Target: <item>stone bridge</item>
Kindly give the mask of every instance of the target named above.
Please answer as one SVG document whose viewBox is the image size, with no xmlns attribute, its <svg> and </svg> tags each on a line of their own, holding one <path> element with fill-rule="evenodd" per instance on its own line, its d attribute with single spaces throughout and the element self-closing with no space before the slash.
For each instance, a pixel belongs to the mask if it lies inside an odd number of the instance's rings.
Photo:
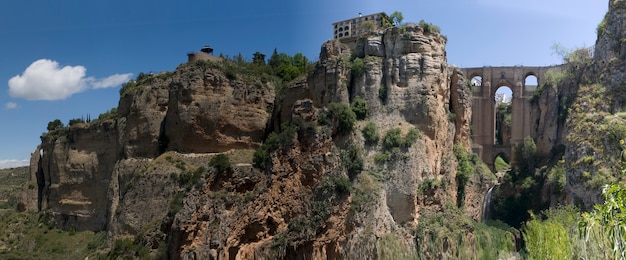
<svg viewBox="0 0 626 260">
<path fill-rule="evenodd" d="M 466 77 L 471 82 L 473 94 L 471 134 L 472 132 L 473 148 L 474 152 L 478 153 L 484 162 L 490 166 L 492 170 L 496 157 L 500 155 L 510 163 L 514 163 L 513 146 L 518 143 L 522 142 L 525 137 L 529 136 L 535 138 L 531 128 L 532 124 L 531 117 L 531 105 L 530 101 L 537 87 L 545 83 L 545 75 L 548 70 L 561 70 L 563 65 L 544 67 L 526 67 L 522 66 L 506 67 L 491 67 L 465 68 L 461 69 Z M 512 91 L 511 110 L 511 127 L 504 130 L 508 132 L 502 136 L 500 142 L 496 142 L 496 91 L 503 87 L 507 87 Z"/>
</svg>

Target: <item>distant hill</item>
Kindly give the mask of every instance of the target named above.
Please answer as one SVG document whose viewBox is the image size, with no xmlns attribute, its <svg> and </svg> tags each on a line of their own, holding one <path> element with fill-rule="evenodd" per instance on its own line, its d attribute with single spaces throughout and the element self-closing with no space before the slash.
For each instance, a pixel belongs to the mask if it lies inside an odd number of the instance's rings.
<svg viewBox="0 0 626 260">
<path fill-rule="evenodd" d="M 26 184 L 29 178 L 29 169 L 28 165 L 23 167 L 12 168 L 6 169 L 0 169 L 0 209 L 15 208 L 17 200 L 15 196 Z"/>
</svg>

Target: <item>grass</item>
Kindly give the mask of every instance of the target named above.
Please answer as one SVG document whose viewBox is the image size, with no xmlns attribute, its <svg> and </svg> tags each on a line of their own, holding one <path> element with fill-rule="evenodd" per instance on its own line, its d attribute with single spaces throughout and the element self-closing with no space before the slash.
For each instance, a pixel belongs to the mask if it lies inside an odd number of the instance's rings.
<svg viewBox="0 0 626 260">
<path fill-rule="evenodd" d="M 0 259 L 84 259 L 88 257 L 96 255 L 96 251 L 106 246 L 106 236 L 104 233 L 65 231 L 52 228 L 42 221 L 43 217 L 39 213 L 25 212 L 21 213 L 11 210 L 0 210 L 0 217 L 3 221 L 0 224 Z"/>
<path fill-rule="evenodd" d="M 0 170 L 0 209 L 14 209 L 16 203 L 16 199 L 15 194 L 16 194 L 25 187 L 28 188 L 36 188 L 36 184 L 31 183 L 27 185 L 29 178 L 29 167 L 20 167 L 18 168 L 4 169 Z"/>
</svg>

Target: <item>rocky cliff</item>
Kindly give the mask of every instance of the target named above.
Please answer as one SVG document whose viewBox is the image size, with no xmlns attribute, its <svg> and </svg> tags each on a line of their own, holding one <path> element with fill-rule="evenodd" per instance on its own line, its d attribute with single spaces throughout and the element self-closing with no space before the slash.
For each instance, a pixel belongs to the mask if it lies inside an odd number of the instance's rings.
<svg viewBox="0 0 626 260">
<path fill-rule="evenodd" d="M 120 103 L 116 111 L 91 122 L 77 122 L 68 127 L 52 130 L 42 136 L 42 143 L 33 154 L 31 161 L 31 180 L 38 184 L 38 202 L 24 201 L 29 208 L 41 210 L 53 218 L 59 227 L 83 230 L 116 230 L 116 226 L 123 226 L 126 232 L 140 230 L 146 215 L 161 215 L 176 191 L 167 181 L 156 181 L 152 179 L 187 172 L 187 167 L 169 168 L 155 165 L 155 159 L 164 152 L 172 150 L 200 153 L 210 153 L 235 149 L 254 149 L 261 141 L 270 115 L 266 108 L 273 104 L 274 87 L 263 83 L 231 78 L 204 63 L 182 65 L 173 73 L 164 73 L 153 75 L 141 75 L 137 80 L 127 83 L 121 91 Z M 135 211 L 141 221 L 134 226 L 128 226 L 122 221 L 114 219 L 126 210 Z M 127 196 L 131 192 L 145 205 L 138 207 Z M 177 113 L 167 113 L 170 106 Z M 211 145 L 198 146 L 192 143 Z M 190 96 L 196 100 L 190 103 Z M 144 192 L 145 188 L 154 192 Z M 243 107 L 238 110 L 231 107 Z"/>
<path fill-rule="evenodd" d="M 23 196 L 24 204 L 42 211 L 60 227 L 108 232 L 110 242 L 123 238 L 134 238 L 134 242 L 155 251 L 166 251 L 174 259 L 327 258 L 372 258 L 383 255 L 400 256 L 415 253 L 416 243 L 414 231 L 421 217 L 442 211 L 447 207 L 460 207 L 466 216 L 479 221 L 483 195 L 495 179 L 491 173 L 472 167 L 469 163 L 481 164 L 479 160 L 466 158 L 470 145 L 471 93 L 464 75 L 446 62 L 445 38 L 427 24 L 409 25 L 378 31 L 350 42 L 330 41 L 322 46 L 319 61 L 307 75 L 293 81 L 276 97 L 275 90 L 281 84 L 264 74 L 255 75 L 257 68 L 229 61 L 200 61 L 179 66 L 175 72 L 141 76 L 123 86 L 117 111 L 90 122 L 81 122 L 44 134 L 31 162 L 32 180 L 38 182 L 38 196 Z M 217 154 L 226 156 L 232 164 L 227 167 L 216 161 Z"/>
<path fill-rule="evenodd" d="M 466 150 L 469 145 L 470 92 L 462 74 L 447 65 L 445 55 L 445 40 L 440 34 L 425 32 L 422 27 L 409 25 L 401 28 L 394 28 L 359 39 L 354 43 L 344 44 L 338 41 L 327 42 L 322 47 L 319 62 L 306 80 L 293 85 L 287 89 L 276 120 L 283 123 L 297 121 L 294 141 L 272 153 L 265 180 L 257 183 L 254 191 L 247 190 L 227 196 L 244 196 L 237 203 L 224 205 L 219 201 L 202 202 L 203 198 L 214 198 L 224 190 L 211 190 L 208 183 L 199 194 L 187 198 L 185 207 L 176 218 L 173 232 L 178 234 L 174 244 L 182 258 L 263 258 L 267 256 L 293 258 L 370 258 L 388 249 L 380 240 L 394 233 L 394 242 L 407 253 L 416 249 L 413 233 L 421 215 L 441 211 L 445 203 L 457 203 L 458 192 L 456 159 L 452 148 L 456 141 Z M 328 107 L 338 103 L 349 104 L 358 99 L 365 100 L 367 115 L 355 124 L 354 131 L 343 133 L 333 124 L 324 123 Z M 472 218 L 479 219 L 482 195 L 488 187 L 488 178 L 475 175 L 470 183 L 464 209 Z M 415 131 L 420 134 L 413 143 L 390 148 L 386 136 L 395 129 L 401 137 Z M 361 131 L 369 122 L 374 124 L 380 142 L 367 142 Z M 361 162 L 356 168 L 351 168 L 357 160 Z M 450 113 L 458 115 L 452 121 Z"/>
<path fill-rule="evenodd" d="M 592 59 L 584 60 L 577 68 L 575 75 L 580 75 L 577 79 L 579 87 L 574 101 L 570 107 L 567 124 L 569 132 L 567 139 L 567 147 L 564 158 L 567 170 L 567 187 L 572 202 L 589 211 L 596 204 L 602 201 L 601 190 L 604 184 L 623 182 L 622 172 L 625 148 L 622 141 L 626 139 L 626 120 L 623 115 L 625 96 L 623 83 L 626 79 L 626 30 L 623 23 L 626 18 L 626 1 L 620 0 L 610 0 L 609 9 L 604 19 L 598 26 L 598 37 Z"/>
</svg>

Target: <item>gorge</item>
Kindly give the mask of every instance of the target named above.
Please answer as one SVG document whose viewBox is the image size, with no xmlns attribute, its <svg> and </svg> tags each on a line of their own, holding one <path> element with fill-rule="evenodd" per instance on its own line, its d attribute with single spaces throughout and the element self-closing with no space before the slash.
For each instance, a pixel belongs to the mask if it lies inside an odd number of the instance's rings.
<svg viewBox="0 0 626 260">
<path fill-rule="evenodd" d="M 121 240 L 143 249 L 109 257 L 145 257 L 183 259 L 269 259 L 480 258 L 492 259 L 513 256 L 521 249 L 520 223 L 530 219 L 527 212 L 568 204 L 587 210 L 602 202 L 601 185 L 622 182 L 621 170 L 626 132 L 623 88 L 626 78 L 625 1 L 612 0 L 592 56 L 574 52 L 567 63 L 556 67 L 505 67 L 459 68 L 446 63 L 445 39 L 431 23 L 408 24 L 374 31 L 349 43 L 338 39 L 323 43 L 317 63 L 296 66 L 299 73 L 276 72 L 281 64 L 224 59 L 196 60 L 181 64 L 175 71 L 141 75 L 122 86 L 118 107 L 91 121 L 77 120 L 67 126 L 49 128 L 31 157 L 29 186 L 19 196 L 19 208 L 40 213 L 56 228 L 66 230 L 104 232 L 112 253 Z M 495 90 L 503 85 L 513 89 L 510 143 L 504 146 L 495 144 Z M 485 218 L 484 194 L 492 194 L 495 208 L 490 216 L 509 220 L 512 228 L 478 223 Z M 503 153 L 517 167 L 499 179 L 492 171 L 495 157 Z M 536 75 L 539 84 L 533 89 L 523 83 L 527 75 Z M 483 78 L 481 86 L 472 86 L 470 80 L 477 75 Z"/>
</svg>

